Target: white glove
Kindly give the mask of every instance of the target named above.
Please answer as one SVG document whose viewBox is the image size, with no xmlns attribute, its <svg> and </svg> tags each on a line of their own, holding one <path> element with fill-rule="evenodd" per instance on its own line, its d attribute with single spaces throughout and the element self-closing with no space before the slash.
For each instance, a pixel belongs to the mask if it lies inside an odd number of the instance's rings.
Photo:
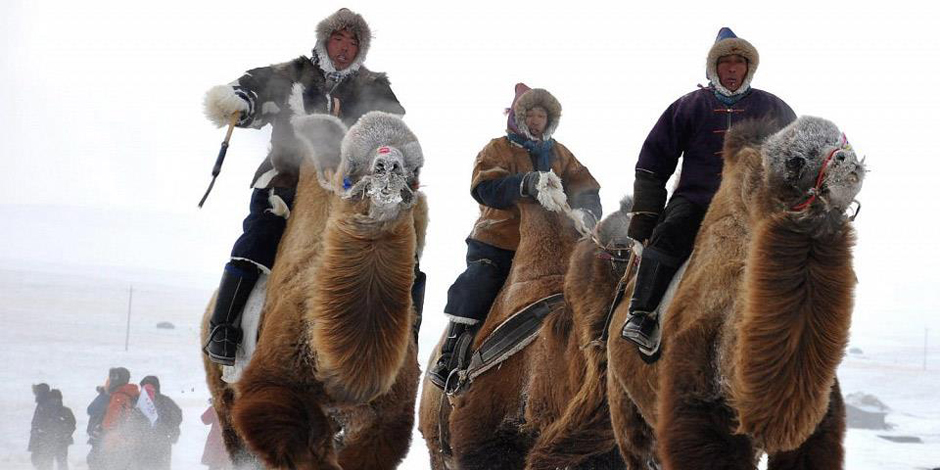
<svg viewBox="0 0 940 470">
<path fill-rule="evenodd" d="M 219 128 L 229 125 L 232 114 L 236 113 L 240 113 L 239 124 L 244 124 L 246 120 L 250 120 L 252 113 L 254 101 L 253 93 L 248 90 L 242 89 L 237 89 L 229 85 L 221 85 L 211 88 L 206 94 L 204 100 L 204 112 L 207 118 Z"/>
</svg>

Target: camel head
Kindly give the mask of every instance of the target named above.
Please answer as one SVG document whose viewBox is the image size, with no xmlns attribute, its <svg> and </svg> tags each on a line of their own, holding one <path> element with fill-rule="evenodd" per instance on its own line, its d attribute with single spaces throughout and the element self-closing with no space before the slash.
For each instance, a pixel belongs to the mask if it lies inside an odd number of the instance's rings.
<svg viewBox="0 0 940 470">
<path fill-rule="evenodd" d="M 798 212 L 804 211 L 808 214 L 842 214 L 848 209 L 861 189 L 866 170 L 864 162 L 859 160 L 845 136 L 833 122 L 817 117 L 803 116 L 768 138 L 761 147 L 762 160 L 767 187 L 777 199 L 791 211 Z"/>
<path fill-rule="evenodd" d="M 423 161 L 423 154 L 416 137 L 398 116 L 380 111 L 373 111 L 361 117 L 357 123 L 347 130 L 341 121 L 333 116 L 320 114 L 298 117 L 293 120 L 295 133 L 309 146 L 321 185 L 355 206 L 356 212 L 376 222 L 385 222 L 396 218 L 402 211 L 412 207 L 416 201 L 416 192 L 419 185 L 419 174 Z"/>
</svg>

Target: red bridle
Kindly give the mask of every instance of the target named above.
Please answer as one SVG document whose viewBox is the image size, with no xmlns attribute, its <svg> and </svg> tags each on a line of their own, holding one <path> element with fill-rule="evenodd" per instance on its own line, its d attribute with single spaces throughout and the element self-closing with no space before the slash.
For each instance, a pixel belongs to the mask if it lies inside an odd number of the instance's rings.
<svg viewBox="0 0 940 470">
<path fill-rule="evenodd" d="M 850 150 L 851 148 L 847 141 L 845 134 L 843 132 L 840 145 L 830 151 L 825 159 L 817 177 L 814 187 L 808 191 L 809 195 L 806 201 L 803 202 L 792 207 L 791 210 L 796 211 L 800 211 L 806 209 L 816 198 L 820 190 L 829 164 L 833 156 L 840 151 L 845 150 Z"/>
</svg>

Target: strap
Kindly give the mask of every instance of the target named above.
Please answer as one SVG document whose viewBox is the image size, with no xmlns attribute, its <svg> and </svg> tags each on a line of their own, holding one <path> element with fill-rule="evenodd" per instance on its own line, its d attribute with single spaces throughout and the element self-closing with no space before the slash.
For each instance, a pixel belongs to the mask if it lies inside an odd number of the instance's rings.
<svg viewBox="0 0 940 470">
<path fill-rule="evenodd" d="M 543 298 L 531 304 L 514 314 L 497 327 L 471 356 L 467 369 L 461 372 L 460 382 L 452 394 L 464 389 L 478 377 L 487 371 L 503 362 L 516 353 L 522 350 L 536 338 L 543 321 L 546 317 L 564 303 L 564 297 L 562 293 L 557 293 Z"/>
</svg>

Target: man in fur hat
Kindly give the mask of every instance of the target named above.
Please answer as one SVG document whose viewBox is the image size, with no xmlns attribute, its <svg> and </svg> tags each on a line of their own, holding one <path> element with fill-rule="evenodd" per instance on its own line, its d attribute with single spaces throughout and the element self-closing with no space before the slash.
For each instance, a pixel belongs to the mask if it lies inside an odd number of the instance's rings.
<svg viewBox="0 0 940 470">
<path fill-rule="evenodd" d="M 231 84 L 213 87 L 205 97 L 205 113 L 210 120 L 220 127 L 228 124 L 236 113 L 239 127 L 258 128 L 272 124 L 271 149 L 253 177 L 250 213 L 244 222 L 244 232 L 234 245 L 230 261 L 225 267 L 210 325 L 209 340 L 203 349 L 211 361 L 226 365 L 233 364 L 241 333 L 238 321 L 250 293 L 261 272 L 270 272 L 293 200 L 304 147 L 294 134 L 290 121 L 295 114 L 329 113 L 338 117 L 349 127 L 368 111 L 379 110 L 401 115 L 406 112 L 398 101 L 385 74 L 370 71 L 363 66 L 372 38 L 369 26 L 360 15 L 343 8 L 321 21 L 316 28 L 317 41 L 311 57 L 302 56 L 289 62 L 253 69 Z"/>
<path fill-rule="evenodd" d="M 769 118 L 783 126 L 796 119 L 794 112 L 784 101 L 767 92 L 753 88 L 750 84 L 759 64 L 759 54 L 752 45 L 725 27 L 720 30 L 707 58 L 706 73 L 710 85 L 683 96 L 669 106 L 652 129 L 642 147 L 636 167 L 634 187 L 634 214 L 628 232 L 630 237 L 647 245 L 643 250 L 629 307 L 630 314 L 622 330 L 622 337 L 636 343 L 644 354 L 653 355 L 658 351 L 658 320 L 653 315 L 675 273 L 691 253 L 695 237 L 710 202 L 720 183 L 723 163 L 721 153 L 724 135 L 731 126 L 746 119 Z M 683 163 L 679 180 L 667 204 L 666 183 L 676 170 L 681 155 Z"/>
<path fill-rule="evenodd" d="M 449 289 L 445 313 L 450 321 L 438 361 L 428 372 L 429 380 L 443 389 L 457 361 L 454 351 L 459 338 L 465 334 L 474 335 L 479 325 L 484 321 L 495 298 L 508 276 L 514 255 L 520 241 L 520 213 L 517 204 L 538 204 L 539 181 L 552 171 L 560 178 L 572 208 L 582 209 L 591 226 L 602 214 L 598 182 L 567 148 L 551 138 L 560 121 L 561 104 L 545 89 L 530 89 L 520 82 L 516 87 L 514 100 L 508 112 L 507 135 L 491 140 L 477 156 L 472 174 L 471 195 L 480 205 L 480 215 L 467 241 L 467 268 Z"/>
</svg>

